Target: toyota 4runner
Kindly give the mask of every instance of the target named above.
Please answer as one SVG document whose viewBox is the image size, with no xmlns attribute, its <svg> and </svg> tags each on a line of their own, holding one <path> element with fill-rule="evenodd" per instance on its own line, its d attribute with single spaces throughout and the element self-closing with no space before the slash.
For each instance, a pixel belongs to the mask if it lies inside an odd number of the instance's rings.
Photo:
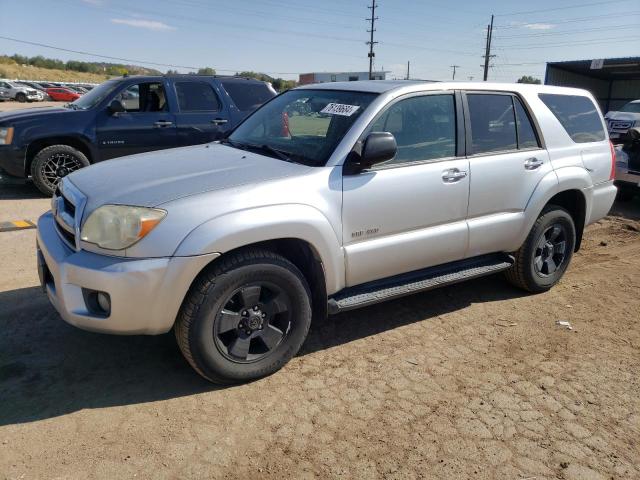
<svg viewBox="0 0 640 480">
<path fill-rule="evenodd" d="M 592 96 L 584 90 L 528 85 L 370 81 L 311 85 L 287 91 L 256 110 L 223 141 L 139 155 L 128 159 L 104 162 L 64 177 L 52 201 L 52 210 L 39 218 L 37 235 L 39 275 L 50 300 L 66 321 L 86 330 L 123 334 L 159 334 L 174 329 L 179 347 L 195 370 L 210 381 L 226 383 L 248 381 L 277 371 L 301 348 L 313 319 L 501 271 L 511 283 L 532 293 L 545 292 L 559 281 L 581 243 L 584 227 L 606 215 L 617 193 L 613 181 L 615 161 L 604 120 Z"/>
</svg>

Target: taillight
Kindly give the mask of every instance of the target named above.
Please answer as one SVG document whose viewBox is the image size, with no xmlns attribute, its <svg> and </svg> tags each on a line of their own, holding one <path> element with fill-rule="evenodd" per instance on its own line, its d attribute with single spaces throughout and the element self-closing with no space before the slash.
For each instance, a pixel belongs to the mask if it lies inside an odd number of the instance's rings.
<svg viewBox="0 0 640 480">
<path fill-rule="evenodd" d="M 615 176 L 616 166 L 616 158 L 615 149 L 613 144 L 610 140 L 611 160 L 611 167 L 610 176 L 609 180 L 614 180 Z"/>
</svg>

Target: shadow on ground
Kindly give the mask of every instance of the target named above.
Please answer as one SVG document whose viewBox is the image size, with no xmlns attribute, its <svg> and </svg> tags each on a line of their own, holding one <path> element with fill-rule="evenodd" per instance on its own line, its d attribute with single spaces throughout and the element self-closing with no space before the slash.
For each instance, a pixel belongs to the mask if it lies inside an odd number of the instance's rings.
<svg viewBox="0 0 640 480">
<path fill-rule="evenodd" d="M 38 190 L 31 181 L 4 176 L 0 176 L 0 200 L 18 200 L 27 199 L 48 198 Z"/>
<path fill-rule="evenodd" d="M 0 338 L 0 425 L 29 422 L 54 417 L 83 409 L 142 403 L 184 396 L 223 388 L 208 383 L 194 372 L 179 352 L 172 333 L 158 336 L 112 336 L 84 332 L 68 325 L 61 320 L 39 288 L 34 287 L 0 293 L 0 327 L 4 333 Z M 313 326 L 300 355 L 306 355 L 415 322 L 432 319 L 448 312 L 464 308 L 472 303 L 497 301 L 521 296 L 521 292 L 507 285 L 500 276 L 496 276 L 405 298 L 332 317 Z M 285 368 L 279 375 L 287 375 Z"/>
</svg>

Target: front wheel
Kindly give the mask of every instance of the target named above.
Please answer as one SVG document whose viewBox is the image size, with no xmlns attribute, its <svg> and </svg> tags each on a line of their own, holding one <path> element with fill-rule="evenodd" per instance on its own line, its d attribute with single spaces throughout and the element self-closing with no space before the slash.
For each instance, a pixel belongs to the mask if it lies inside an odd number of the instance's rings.
<svg viewBox="0 0 640 480">
<path fill-rule="evenodd" d="M 269 375 L 284 366 L 298 351 L 306 338 L 311 322 L 311 297 L 307 283 L 298 269 L 284 257 L 269 251 L 261 250 L 247 250 L 222 259 L 200 275 L 185 298 L 175 326 L 175 334 L 180 349 L 187 360 L 196 371 L 210 382 L 228 384 L 249 381 Z"/>
<path fill-rule="evenodd" d="M 46 195 L 51 196 L 54 192 L 59 182 L 63 177 L 76 170 L 90 165 L 90 162 L 84 154 L 78 150 L 68 145 L 54 145 L 42 149 L 34 158 L 31 164 L 31 175 L 35 185 L 40 191 Z"/>
<path fill-rule="evenodd" d="M 536 221 L 523 245 L 515 254 L 515 264 L 505 273 L 508 281 L 518 287 L 533 293 L 538 293 L 546 291 L 553 287 L 562 277 L 570 262 L 576 242 L 576 232 L 573 217 L 562 207 L 550 205 L 545 208 Z"/>
<path fill-rule="evenodd" d="M 21 92 L 20 92 L 18 93 L 17 93 L 15 98 L 17 102 L 23 103 L 27 101 L 27 98 L 25 94 Z"/>
</svg>

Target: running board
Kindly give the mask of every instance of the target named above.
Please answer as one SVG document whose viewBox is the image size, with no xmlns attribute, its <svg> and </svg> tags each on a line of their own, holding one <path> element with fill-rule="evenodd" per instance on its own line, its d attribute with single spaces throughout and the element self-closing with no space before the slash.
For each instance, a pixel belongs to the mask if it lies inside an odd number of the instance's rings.
<svg viewBox="0 0 640 480">
<path fill-rule="evenodd" d="M 328 299 L 328 314 L 335 314 L 416 293 L 496 273 L 510 268 L 514 262 L 513 257 L 503 254 L 490 254 L 463 260 L 395 276 L 344 289 Z"/>
</svg>

